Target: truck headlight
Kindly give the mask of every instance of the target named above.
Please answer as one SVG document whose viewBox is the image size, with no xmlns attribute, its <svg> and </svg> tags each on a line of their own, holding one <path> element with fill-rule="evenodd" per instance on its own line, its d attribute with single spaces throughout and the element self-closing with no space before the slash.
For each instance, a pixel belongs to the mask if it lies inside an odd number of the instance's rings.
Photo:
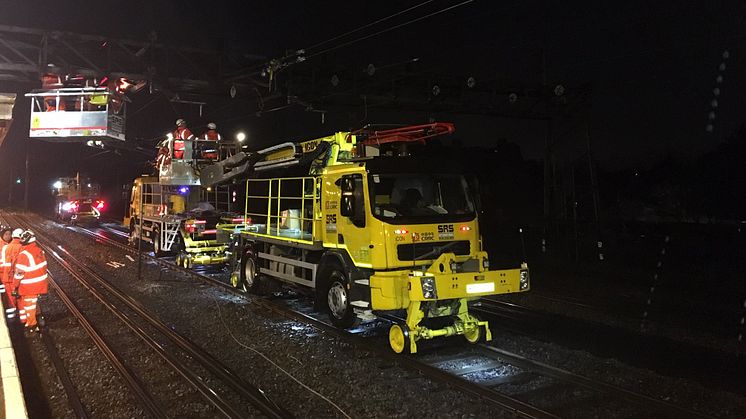
<svg viewBox="0 0 746 419">
<path fill-rule="evenodd" d="M 485 270 L 489 270 L 489 260 L 486 258 L 482 260 L 483 269 Z"/>
<path fill-rule="evenodd" d="M 437 299 L 437 294 L 435 278 L 433 277 L 427 277 L 423 276 L 421 279 L 421 285 L 424 299 Z"/>
<path fill-rule="evenodd" d="M 520 273 L 520 289 L 523 290 L 527 289 L 529 286 L 529 275 L 528 270 L 521 270 Z"/>
</svg>

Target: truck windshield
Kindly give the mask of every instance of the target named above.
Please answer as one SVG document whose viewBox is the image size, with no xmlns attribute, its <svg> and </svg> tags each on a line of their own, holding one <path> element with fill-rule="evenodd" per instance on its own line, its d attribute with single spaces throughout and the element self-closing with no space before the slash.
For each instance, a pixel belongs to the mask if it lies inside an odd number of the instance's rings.
<svg viewBox="0 0 746 419">
<path fill-rule="evenodd" d="M 374 174 L 369 177 L 369 185 L 371 196 L 371 208 L 375 217 L 387 222 L 396 224 L 405 223 L 428 223 L 472 220 L 475 216 L 475 207 L 470 195 L 469 188 L 466 180 L 463 175 L 439 174 L 390 174 L 380 175 Z"/>
</svg>

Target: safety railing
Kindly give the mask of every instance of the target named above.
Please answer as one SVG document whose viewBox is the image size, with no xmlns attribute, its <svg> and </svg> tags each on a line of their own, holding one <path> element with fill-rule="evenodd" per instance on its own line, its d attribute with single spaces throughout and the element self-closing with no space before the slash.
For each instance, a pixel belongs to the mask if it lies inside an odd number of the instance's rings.
<svg viewBox="0 0 746 419">
<path fill-rule="evenodd" d="M 301 242 L 313 243 L 320 224 L 320 188 L 319 179 L 312 177 L 294 177 L 290 178 L 252 179 L 246 180 L 245 217 L 252 219 L 251 227 L 246 230 L 255 234 Z"/>
</svg>

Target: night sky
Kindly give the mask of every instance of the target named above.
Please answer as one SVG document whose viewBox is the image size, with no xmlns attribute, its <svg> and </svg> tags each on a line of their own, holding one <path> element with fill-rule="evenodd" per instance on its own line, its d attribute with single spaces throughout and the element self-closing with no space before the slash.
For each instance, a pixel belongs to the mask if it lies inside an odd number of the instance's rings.
<svg viewBox="0 0 746 419">
<path fill-rule="evenodd" d="M 323 63 L 363 68 L 370 62 L 380 67 L 418 57 L 420 69 L 457 78 L 475 77 L 477 82 L 498 77 L 532 83 L 561 84 L 569 90 L 587 85 L 592 91 L 578 113 L 590 124 L 595 155 L 601 167 L 612 170 L 645 167 L 667 155 L 687 161 L 714 147 L 744 123 L 746 61 L 742 57 L 746 50 L 746 6 L 739 2 L 606 2 L 474 1 L 431 17 L 328 52 L 328 48 L 461 3 L 452 1 L 430 1 L 413 11 L 345 38 L 308 49 L 312 53 L 324 52 L 310 59 L 307 64 Z M 329 2 L 279 2 L 217 1 L 192 3 L 156 0 L 112 1 L 66 1 L 0 1 L 0 24 L 145 40 L 152 29 L 164 43 L 243 51 L 272 58 L 282 56 L 286 50 L 306 48 L 419 3 L 423 1 Z M 250 112 L 242 113 L 240 101 L 234 110 L 207 106 L 205 118 L 197 118 L 196 127 L 214 118 L 226 135 L 243 128 L 259 144 L 353 128 L 349 114 L 329 112 L 323 126 L 318 115 L 291 108 L 258 118 Z M 525 159 L 543 158 L 546 123 L 528 120 L 518 121 L 495 117 L 437 114 L 438 119 L 455 121 L 462 144 L 488 147 L 501 138 L 519 145 Z M 126 177 L 142 168 L 142 156 L 107 154 L 92 158 L 98 151 L 75 145 L 53 145 L 33 144 L 37 163 L 50 177 L 68 174 L 77 167 L 90 172 L 103 165 Z M 161 103 L 131 121 L 127 131 L 140 140 L 169 131 L 176 116 L 193 117 L 195 111 Z M 22 97 L 15 106 L 19 119 L 0 150 L 0 165 L 17 164 L 27 134 L 26 101 Z M 371 113 L 367 122 L 405 122 L 421 122 L 430 115 L 403 110 Z M 557 142 L 570 151 L 577 147 L 577 126 L 555 132 Z M 720 87 L 714 133 L 705 132 L 714 87 Z M 14 86 L 0 84 L 0 91 L 21 91 L 39 86 Z M 725 71 L 719 71 L 723 51 L 729 51 Z M 725 79 L 717 86 L 715 79 L 721 73 Z"/>
</svg>

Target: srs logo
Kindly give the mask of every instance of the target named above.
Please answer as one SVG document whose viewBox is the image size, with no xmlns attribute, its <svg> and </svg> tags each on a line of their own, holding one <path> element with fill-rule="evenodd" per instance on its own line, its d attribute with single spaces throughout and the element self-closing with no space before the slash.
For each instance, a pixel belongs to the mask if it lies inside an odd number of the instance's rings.
<svg viewBox="0 0 746 419">
<path fill-rule="evenodd" d="M 438 225 L 438 236 L 439 240 L 449 239 L 453 239 L 454 237 L 454 226 L 451 224 L 444 224 L 442 225 Z"/>
<path fill-rule="evenodd" d="M 444 225 L 438 225 L 438 232 L 439 234 L 446 233 L 453 233 L 454 231 L 454 226 L 451 224 L 446 224 Z"/>
</svg>

